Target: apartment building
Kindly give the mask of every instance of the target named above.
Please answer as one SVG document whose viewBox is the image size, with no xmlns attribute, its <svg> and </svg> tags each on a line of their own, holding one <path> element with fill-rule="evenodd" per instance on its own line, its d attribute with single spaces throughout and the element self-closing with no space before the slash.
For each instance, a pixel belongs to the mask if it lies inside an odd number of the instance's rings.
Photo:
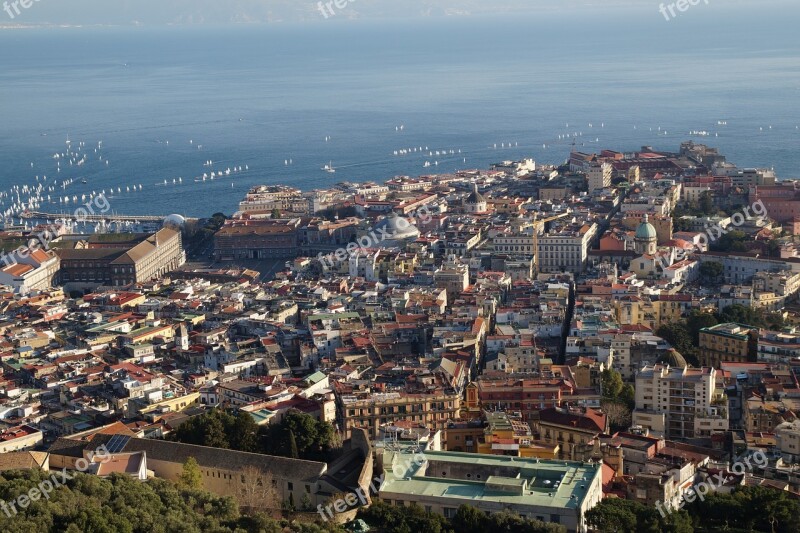
<svg viewBox="0 0 800 533">
<path fill-rule="evenodd" d="M 633 413 L 633 424 L 648 428 L 653 432 L 669 439 L 686 439 L 709 436 L 714 433 L 725 431 L 729 428 L 727 406 L 727 401 L 722 391 L 716 391 L 716 381 L 717 371 L 713 368 L 673 368 L 668 365 L 657 364 L 653 366 L 646 366 L 636 375 L 636 407 Z"/>
<path fill-rule="evenodd" d="M 434 281 L 437 288 L 445 289 L 447 293 L 448 301 L 452 301 L 469 286 L 469 267 L 465 264 L 458 264 L 454 263 L 444 265 L 435 271 L 434 276 Z"/>
<path fill-rule="evenodd" d="M 784 461 L 791 464 L 795 464 L 800 463 L 800 420 L 796 419 L 795 420 L 784 422 L 780 424 L 775 428 L 776 444 L 776 448 L 780 453 Z"/>
<path fill-rule="evenodd" d="M 354 395 L 336 395 L 339 425 L 348 439 L 353 429 L 358 428 L 365 430 L 370 438 L 376 438 L 379 434 L 382 425 L 399 421 L 410 421 L 417 422 L 433 430 L 445 430 L 449 420 L 459 418 L 461 406 L 461 396 L 453 391 L 438 390 L 428 394 L 400 392 L 373 393 L 366 397 L 358 397 Z"/>
<path fill-rule="evenodd" d="M 700 352 L 700 365 L 719 368 L 721 362 L 756 362 L 757 356 L 759 330 L 750 326 L 732 323 L 727 323 L 701 329 L 699 342 Z"/>
<path fill-rule="evenodd" d="M 588 167 L 587 172 L 588 189 L 590 193 L 598 189 L 603 189 L 611 186 L 612 183 L 613 169 L 612 165 L 608 163 L 593 163 Z"/>
<path fill-rule="evenodd" d="M 567 408 L 553 407 L 540 411 L 534 418 L 532 424 L 534 432 L 544 442 L 559 447 L 559 459 L 574 460 L 585 460 L 585 455 L 592 446 L 593 441 L 609 429 L 607 416 L 600 411 L 589 408 Z"/>
</svg>

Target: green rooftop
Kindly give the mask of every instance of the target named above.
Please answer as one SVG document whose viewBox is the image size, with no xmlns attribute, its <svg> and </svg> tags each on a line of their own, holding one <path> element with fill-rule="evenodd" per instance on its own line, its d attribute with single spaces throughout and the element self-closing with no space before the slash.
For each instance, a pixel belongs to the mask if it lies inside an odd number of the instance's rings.
<svg viewBox="0 0 800 533">
<path fill-rule="evenodd" d="M 421 466 L 414 463 L 415 456 L 411 449 L 397 452 L 387 451 L 385 481 L 379 492 L 400 498 L 403 494 L 439 498 L 453 498 L 454 508 L 465 501 L 480 502 L 492 502 L 505 505 L 530 506 L 557 508 L 578 508 L 594 483 L 601 483 L 601 464 L 537 459 L 454 452 L 424 452 L 425 460 Z M 396 474 L 389 465 L 395 465 Z"/>
</svg>

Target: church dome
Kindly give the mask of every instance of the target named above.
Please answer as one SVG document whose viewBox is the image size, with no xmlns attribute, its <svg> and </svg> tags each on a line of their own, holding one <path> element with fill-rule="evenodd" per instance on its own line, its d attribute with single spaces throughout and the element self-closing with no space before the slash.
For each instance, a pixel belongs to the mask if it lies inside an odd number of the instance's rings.
<svg viewBox="0 0 800 533">
<path fill-rule="evenodd" d="M 655 227 L 649 223 L 647 214 L 645 215 L 642 222 L 639 226 L 634 237 L 638 240 L 657 240 L 657 233 Z"/>
<path fill-rule="evenodd" d="M 656 364 L 664 364 L 668 365 L 672 368 L 686 368 L 688 365 L 684 357 L 678 351 L 674 349 L 669 349 L 656 360 Z"/>
<path fill-rule="evenodd" d="M 474 205 L 485 204 L 486 200 L 484 196 L 479 192 L 477 184 L 475 184 L 473 190 L 467 198 L 466 197 L 465 203 L 469 205 Z"/>
</svg>

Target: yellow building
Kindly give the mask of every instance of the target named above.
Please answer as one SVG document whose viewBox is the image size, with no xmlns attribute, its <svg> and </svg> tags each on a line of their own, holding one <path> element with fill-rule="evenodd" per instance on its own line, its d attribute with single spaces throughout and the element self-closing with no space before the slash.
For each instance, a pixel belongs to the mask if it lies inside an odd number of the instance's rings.
<svg viewBox="0 0 800 533">
<path fill-rule="evenodd" d="M 654 331 L 663 325 L 669 324 L 679 320 L 692 308 L 692 297 L 688 295 L 665 295 L 655 299 L 635 296 L 615 299 L 614 303 L 615 307 L 617 320 L 620 325 L 645 325 Z"/>
<path fill-rule="evenodd" d="M 140 398 L 130 399 L 128 403 L 129 416 L 140 415 L 152 421 L 157 421 L 163 413 L 181 411 L 189 407 L 199 405 L 200 392 L 193 392 L 183 396 L 175 397 L 162 400 L 155 403 L 148 404 L 145 398 Z"/>
<path fill-rule="evenodd" d="M 560 449 L 558 444 L 550 444 L 535 440 L 528 425 L 520 420 L 509 417 L 505 412 L 487 412 L 485 415 L 489 426 L 484 431 L 484 437 L 478 441 L 478 453 L 483 454 L 512 456 L 529 458 L 556 459 Z"/>
<path fill-rule="evenodd" d="M 752 362 L 756 360 L 759 331 L 754 327 L 733 323 L 727 323 L 701 329 L 699 337 L 700 357 L 701 366 L 719 368 L 721 362 Z"/>
<path fill-rule="evenodd" d="M 458 418 L 461 408 L 461 396 L 438 389 L 428 394 L 420 394 L 400 392 L 382 393 L 372 393 L 367 397 L 345 396 L 337 395 L 337 406 L 342 427 L 345 433 L 345 438 L 349 438 L 353 430 L 359 428 L 365 430 L 371 439 L 378 436 L 381 425 L 401 420 L 419 422 L 429 428 L 436 430 L 445 430 L 449 420 Z"/>
</svg>

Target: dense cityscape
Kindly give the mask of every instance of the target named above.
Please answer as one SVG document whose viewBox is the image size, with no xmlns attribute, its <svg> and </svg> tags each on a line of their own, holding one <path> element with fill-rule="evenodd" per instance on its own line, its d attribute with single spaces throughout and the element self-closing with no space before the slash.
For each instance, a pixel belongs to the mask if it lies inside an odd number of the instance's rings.
<svg viewBox="0 0 800 533">
<path fill-rule="evenodd" d="M 98 197 L 55 222 L 42 213 L 23 212 L 23 226 L 6 226 L 2 239 L 0 434 L 0 524 L 7 531 L 69 523 L 79 531 L 190 527 L 207 530 L 316 531 L 622 531 L 796 531 L 800 524 L 800 389 L 796 373 L 800 365 L 800 254 L 800 182 L 779 179 L 771 169 L 739 168 L 716 148 L 686 141 L 674 153 L 646 146 L 635 152 L 572 150 L 563 164 L 542 164 L 531 159 L 498 162 L 493 167 L 304 191 L 281 185 L 255 186 L 243 198 L 236 213 L 191 220 L 171 214 L 149 232 L 106 232 L 110 223 L 126 217 L 90 209 Z M 173 501 L 193 497 L 179 509 L 164 503 L 137 511 L 133 500 Z M 74 233 L 88 211 L 103 222 L 94 232 Z M 81 507 L 94 497 L 95 515 Z"/>
</svg>

